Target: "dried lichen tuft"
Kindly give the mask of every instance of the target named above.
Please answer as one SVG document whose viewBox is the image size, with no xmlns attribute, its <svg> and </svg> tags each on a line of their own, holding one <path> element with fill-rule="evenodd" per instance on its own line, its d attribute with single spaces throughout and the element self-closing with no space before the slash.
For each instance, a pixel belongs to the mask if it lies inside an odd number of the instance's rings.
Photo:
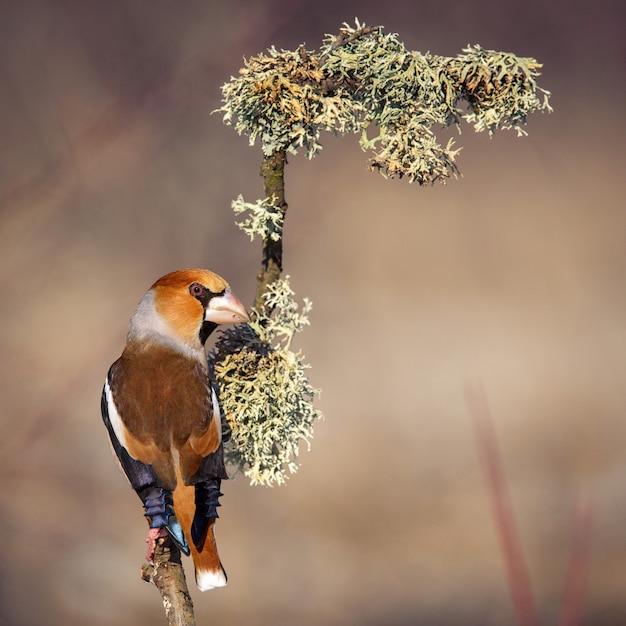
<svg viewBox="0 0 626 626">
<path fill-rule="evenodd" d="M 541 110 L 552 111 L 549 101 L 550 93 L 537 85 L 536 81 L 542 64 L 531 58 L 520 58 L 513 54 L 486 50 L 475 44 L 464 49 L 464 53 L 449 61 L 447 65 L 447 72 L 453 81 L 460 86 L 461 92 L 471 111 L 463 116 L 468 123 L 473 124 L 476 131 L 488 130 L 491 136 L 497 129 L 515 129 L 520 136 L 526 134 L 522 126 L 526 124 L 527 116 L 534 111 Z"/>
<path fill-rule="evenodd" d="M 309 447 L 314 422 L 321 418 L 321 414 L 313 405 L 313 399 L 319 392 L 310 385 L 305 371 L 310 367 L 305 364 L 301 353 L 291 351 L 290 346 L 294 335 L 309 323 L 308 316 L 312 305 L 306 298 L 299 308 L 287 277 L 269 285 L 265 297 L 265 303 L 270 313 L 251 311 L 251 322 L 232 327 L 221 333 L 210 356 L 210 362 L 217 384 L 221 391 L 220 403 L 231 430 L 231 438 L 224 448 L 227 465 L 236 472 L 243 472 L 253 484 L 273 485 L 282 483 L 299 468 L 297 461 L 302 441 Z"/>
<path fill-rule="evenodd" d="M 322 131 L 349 132 L 355 118 L 354 104 L 350 98 L 325 93 L 323 82 L 325 77 L 319 66 L 319 57 L 308 52 L 302 46 L 295 52 L 270 48 L 267 54 L 262 53 L 247 60 L 238 77 L 225 84 L 222 89 L 225 104 L 220 110 L 224 115 L 224 121 L 229 124 L 236 118 L 235 129 L 248 135 L 252 146 L 259 137 L 264 155 L 270 155 L 282 149 L 294 153 L 303 146 L 311 158 L 321 147 L 318 140 Z"/>
</svg>

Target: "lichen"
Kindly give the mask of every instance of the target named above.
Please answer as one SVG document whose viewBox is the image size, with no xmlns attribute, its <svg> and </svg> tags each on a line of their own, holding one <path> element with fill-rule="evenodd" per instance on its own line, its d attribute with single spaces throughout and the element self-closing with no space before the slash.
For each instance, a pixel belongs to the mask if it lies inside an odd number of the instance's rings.
<svg viewBox="0 0 626 626">
<path fill-rule="evenodd" d="M 281 238 L 284 220 L 284 214 L 276 204 L 275 198 L 267 198 L 251 203 L 244 201 L 243 196 L 239 195 L 237 199 L 232 202 L 231 206 L 235 214 L 239 216 L 245 214 L 247 216 L 241 221 L 236 223 L 239 228 L 250 237 L 251 241 L 258 235 L 263 240 L 269 239 L 277 241 Z"/>
<path fill-rule="evenodd" d="M 318 392 L 308 381 L 307 373 L 308 367 L 302 354 L 291 350 L 291 344 L 295 335 L 308 325 L 312 303 L 305 298 L 301 307 L 296 303 L 287 276 L 269 285 L 264 297 L 266 306 L 263 311 L 251 310 L 251 322 L 231 327 L 221 333 L 209 358 L 218 387 L 221 391 L 220 404 L 230 427 L 231 437 L 225 447 L 225 459 L 231 471 L 244 473 L 253 485 L 260 484 L 270 486 L 284 483 L 289 475 L 297 471 L 300 448 L 303 443 L 309 449 L 315 423 L 322 415 L 312 404 Z"/>
<path fill-rule="evenodd" d="M 259 139 L 265 156 L 281 150 L 294 153 L 303 148 L 310 159 L 321 150 L 320 135 L 324 131 L 336 134 L 356 133 L 361 135 L 361 148 L 371 152 L 369 167 L 389 177 L 404 177 L 419 184 L 443 182 L 459 173 L 455 160 L 459 151 L 451 140 L 439 142 L 433 129 L 468 122 L 477 131 L 487 130 L 491 134 L 498 129 L 514 129 L 522 136 L 528 115 L 534 111 L 551 111 L 548 92 L 536 84 L 541 64 L 531 58 L 520 58 L 513 54 L 484 49 L 477 45 L 467 47 L 457 57 L 445 57 L 408 50 L 395 33 L 384 34 L 382 27 L 367 27 L 357 19 L 354 26 L 344 24 L 338 35 L 327 35 L 319 51 L 309 51 L 302 45 L 295 51 L 270 49 L 247 60 L 238 75 L 222 86 L 224 121 L 249 137 L 251 145 Z M 373 138 L 367 137 L 375 127 L 379 134 Z"/>
</svg>

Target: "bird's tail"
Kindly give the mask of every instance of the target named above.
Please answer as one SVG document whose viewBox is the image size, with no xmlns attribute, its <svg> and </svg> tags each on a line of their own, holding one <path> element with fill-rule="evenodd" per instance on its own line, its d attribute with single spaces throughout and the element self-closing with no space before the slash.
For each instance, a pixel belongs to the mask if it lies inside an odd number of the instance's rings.
<svg viewBox="0 0 626 626">
<path fill-rule="evenodd" d="M 177 486 L 174 492 L 174 507 L 178 519 L 186 535 L 190 548 L 195 568 L 196 583 L 199 589 L 203 591 L 226 585 L 227 577 L 220 560 L 215 539 L 215 519 L 210 519 L 202 549 L 198 550 L 192 539 L 191 528 L 196 507 L 195 500 L 195 487 L 184 485 L 183 481 L 179 478 Z"/>
</svg>

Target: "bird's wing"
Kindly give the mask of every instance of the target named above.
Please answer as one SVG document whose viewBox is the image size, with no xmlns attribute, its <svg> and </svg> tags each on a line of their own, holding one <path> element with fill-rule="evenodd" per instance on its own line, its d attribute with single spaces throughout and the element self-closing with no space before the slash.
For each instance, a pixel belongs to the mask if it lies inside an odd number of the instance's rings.
<svg viewBox="0 0 626 626">
<path fill-rule="evenodd" d="M 132 457 L 125 446 L 126 440 L 126 432 L 114 402 L 107 377 L 101 397 L 101 412 L 103 420 L 108 432 L 113 450 L 124 473 L 135 490 L 141 489 L 156 482 L 156 475 L 151 466 Z"/>
</svg>

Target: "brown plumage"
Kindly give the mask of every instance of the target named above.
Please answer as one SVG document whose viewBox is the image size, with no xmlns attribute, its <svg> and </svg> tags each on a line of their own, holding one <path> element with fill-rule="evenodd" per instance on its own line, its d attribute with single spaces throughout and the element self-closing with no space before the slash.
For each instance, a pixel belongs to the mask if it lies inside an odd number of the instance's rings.
<svg viewBox="0 0 626 626">
<path fill-rule="evenodd" d="M 125 348 L 121 356 L 110 368 L 103 393 L 102 408 L 103 418 L 122 468 L 142 500 L 152 529 L 166 529 L 185 552 L 193 555 L 198 586 L 203 590 L 226 584 L 226 578 L 218 556 L 214 533 L 221 479 L 226 477 L 223 459 L 221 419 L 216 397 L 211 388 L 203 343 L 217 324 L 246 321 L 248 317 L 245 309 L 222 278 L 206 270 L 180 270 L 160 278 L 144 296 L 131 320 Z"/>
</svg>

